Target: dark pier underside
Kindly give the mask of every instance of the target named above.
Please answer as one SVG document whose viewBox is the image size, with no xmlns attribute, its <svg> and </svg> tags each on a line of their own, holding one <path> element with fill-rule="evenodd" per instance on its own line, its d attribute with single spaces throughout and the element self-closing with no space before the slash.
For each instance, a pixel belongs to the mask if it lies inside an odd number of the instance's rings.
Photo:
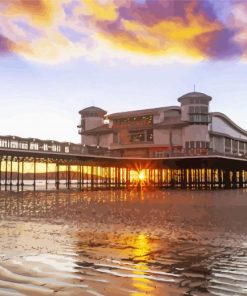
<svg viewBox="0 0 247 296">
<path fill-rule="evenodd" d="M 2 190 L 10 190 L 15 187 L 18 190 L 23 190 L 27 181 L 32 182 L 32 188 L 36 189 L 38 180 L 43 180 L 46 189 L 49 187 L 49 183 L 54 183 L 54 188 L 59 189 L 62 182 L 68 190 L 73 187 L 80 189 L 112 189 L 140 187 L 163 188 L 202 189 L 227 189 L 242 188 L 247 186 L 247 160 L 236 157 L 237 158 L 218 155 L 177 157 L 159 158 L 137 158 L 109 157 L 94 155 L 84 155 L 56 153 L 33 151 L 23 151 L 12 149 L 0 149 L 0 175 L 1 179 L 0 186 Z M 138 178 L 141 171 L 142 177 Z"/>
</svg>

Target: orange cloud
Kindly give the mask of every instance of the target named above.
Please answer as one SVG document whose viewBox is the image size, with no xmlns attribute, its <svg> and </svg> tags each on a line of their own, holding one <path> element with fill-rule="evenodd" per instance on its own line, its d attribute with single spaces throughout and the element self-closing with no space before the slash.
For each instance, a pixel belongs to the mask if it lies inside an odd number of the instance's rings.
<svg viewBox="0 0 247 296">
<path fill-rule="evenodd" d="M 87 14 L 92 16 L 99 21 L 114 21 L 116 20 L 118 16 L 117 7 L 114 3 L 114 1 L 105 1 L 101 3 L 96 0 L 83 0 L 81 1 L 82 5 L 79 11 L 83 13 L 84 15 Z"/>
<path fill-rule="evenodd" d="M 124 31 L 112 36 L 106 32 L 102 33 L 102 37 L 111 42 L 114 46 L 133 51 L 136 51 L 140 53 L 155 55 L 174 54 L 180 54 L 189 56 L 195 58 L 201 58 L 204 56 L 200 49 L 193 45 L 196 37 L 201 35 L 201 34 L 213 32 L 221 27 L 216 23 L 208 23 L 202 18 L 195 19 L 185 25 L 177 18 L 168 21 L 162 21 L 155 25 L 150 27 L 139 23 L 126 21 L 123 22 Z M 206 43 L 210 44 L 210 38 L 209 37 Z"/>
<path fill-rule="evenodd" d="M 38 26 L 47 25 L 51 25 L 53 22 L 56 15 L 63 13 L 61 6 L 58 1 L 42 0 L 10 0 L 6 1 L 4 0 L 6 9 L 5 10 L 5 14 L 11 17 L 17 17 L 26 18 L 33 24 Z"/>
<path fill-rule="evenodd" d="M 205 41 L 205 46 L 209 46 L 212 41 L 210 37 L 210 34 L 222 28 L 219 22 L 210 22 L 203 14 L 199 14 L 193 17 L 192 10 L 194 3 L 193 3 L 187 7 L 185 15 L 188 21 L 186 23 L 182 18 L 176 17 L 172 17 L 166 20 L 162 20 L 151 26 L 142 22 L 135 21 L 123 20 L 121 24 L 121 28 L 112 32 L 104 29 L 99 34 L 100 38 L 103 38 L 105 41 L 110 43 L 113 47 L 143 54 L 162 56 L 166 55 L 173 56 L 177 55 L 182 56 L 186 56 L 195 59 L 204 59 L 204 53 L 202 49 L 196 46 L 196 38 L 202 34 L 209 33 Z"/>
<path fill-rule="evenodd" d="M 16 53 L 25 58 L 44 63 L 56 63 L 68 60 L 73 57 L 79 57 L 81 54 L 81 49 L 79 45 L 75 44 L 66 38 L 59 30 L 59 25 L 64 23 L 65 19 L 65 15 L 62 4 L 67 2 L 68 0 L 55 1 L 45 0 L 3 0 L 2 4 L 2 14 L 0 14 L 0 22 L 2 16 L 3 31 L 11 42 L 11 49 L 8 51 Z"/>
<path fill-rule="evenodd" d="M 0 7 L 0 55 L 4 52 L 13 52 L 25 58 L 47 63 L 58 63 L 83 56 L 91 58 L 109 57 L 109 58 L 118 56 L 129 58 L 130 56 L 137 59 L 142 56 L 148 60 L 160 58 L 168 60 L 172 57 L 188 58 L 192 60 L 231 58 L 236 56 L 240 57 L 244 56 L 246 45 L 246 38 L 247 24 L 243 21 L 247 15 L 247 10 L 242 10 L 241 1 L 232 2 L 232 11 L 235 16 L 234 21 L 228 21 L 224 23 L 216 12 L 211 0 L 187 0 L 181 1 L 171 0 L 47 0 L 0 0 Z M 241 19 L 238 23 L 236 15 L 241 15 Z"/>
</svg>

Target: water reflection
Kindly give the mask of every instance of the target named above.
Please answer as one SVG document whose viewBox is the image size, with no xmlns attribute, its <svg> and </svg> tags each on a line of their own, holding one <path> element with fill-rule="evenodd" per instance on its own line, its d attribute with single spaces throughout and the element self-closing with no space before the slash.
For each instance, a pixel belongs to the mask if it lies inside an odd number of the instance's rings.
<svg viewBox="0 0 247 296">
<path fill-rule="evenodd" d="M 132 296 L 185 295 L 247 295 L 247 248 L 246 241 L 247 221 L 246 216 L 247 208 L 246 191 L 203 192 L 169 191 L 108 191 L 86 192 L 71 191 L 43 192 L 0 193 L 0 295 L 44 295 L 56 292 L 56 295 L 128 295 Z"/>
<path fill-rule="evenodd" d="M 135 259 L 137 260 L 135 267 L 136 270 L 132 271 L 134 275 L 138 275 L 137 277 L 133 277 L 133 287 L 138 289 L 139 292 L 132 292 L 131 295 L 134 296 L 142 296 L 147 294 L 152 295 L 152 291 L 154 290 L 153 283 L 147 278 L 143 277 L 139 277 L 139 275 L 141 275 L 145 276 L 147 271 L 148 271 L 147 261 L 149 258 L 149 254 L 151 250 L 150 247 L 148 238 L 144 233 L 140 233 L 136 238 L 134 242 L 133 254 Z"/>
</svg>

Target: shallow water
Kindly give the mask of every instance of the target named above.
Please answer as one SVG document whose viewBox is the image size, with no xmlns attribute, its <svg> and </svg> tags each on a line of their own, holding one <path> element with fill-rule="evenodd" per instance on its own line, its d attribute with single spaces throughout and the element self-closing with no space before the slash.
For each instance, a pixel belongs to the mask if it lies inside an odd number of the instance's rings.
<svg viewBox="0 0 247 296">
<path fill-rule="evenodd" d="M 228 191 L 110 191 L 82 192 L 74 191 L 0 192 L 0 295 L 129 295 L 133 296 L 154 295 L 247 295 L 247 194 L 244 190 Z"/>
</svg>

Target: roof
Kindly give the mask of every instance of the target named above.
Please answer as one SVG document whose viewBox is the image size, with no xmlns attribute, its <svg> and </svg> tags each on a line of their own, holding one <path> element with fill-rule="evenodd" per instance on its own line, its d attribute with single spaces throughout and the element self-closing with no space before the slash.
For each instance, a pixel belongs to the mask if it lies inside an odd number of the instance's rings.
<svg viewBox="0 0 247 296">
<path fill-rule="evenodd" d="M 90 112 L 95 112 L 102 113 L 104 116 L 107 112 L 106 111 L 98 107 L 92 106 L 85 108 L 79 111 L 79 114 L 82 114 L 89 111 Z"/>
<path fill-rule="evenodd" d="M 122 118 L 135 116 L 152 115 L 158 114 L 160 111 L 167 110 L 180 110 L 180 107 L 178 106 L 171 106 L 167 107 L 162 107 L 146 109 L 129 111 L 114 113 L 107 116 L 109 119 Z"/>
<path fill-rule="evenodd" d="M 234 122 L 227 116 L 224 114 L 220 112 L 211 112 L 210 115 L 211 113 L 213 117 L 217 117 L 221 118 L 230 125 L 236 130 L 241 133 L 245 135 L 246 137 L 247 135 L 247 131 L 245 130 L 239 126 Z"/>
<path fill-rule="evenodd" d="M 182 121 L 179 116 L 179 118 L 174 118 L 166 119 L 165 121 L 157 123 L 153 125 L 153 128 L 157 128 L 172 127 L 180 127 L 189 125 L 189 122 L 185 121 Z"/>
<path fill-rule="evenodd" d="M 179 96 L 178 100 L 180 103 L 181 99 L 188 98 L 206 98 L 210 101 L 212 98 L 211 96 L 204 94 L 206 93 L 196 92 L 189 92 L 191 93 L 187 93 L 180 97 Z"/>
</svg>

